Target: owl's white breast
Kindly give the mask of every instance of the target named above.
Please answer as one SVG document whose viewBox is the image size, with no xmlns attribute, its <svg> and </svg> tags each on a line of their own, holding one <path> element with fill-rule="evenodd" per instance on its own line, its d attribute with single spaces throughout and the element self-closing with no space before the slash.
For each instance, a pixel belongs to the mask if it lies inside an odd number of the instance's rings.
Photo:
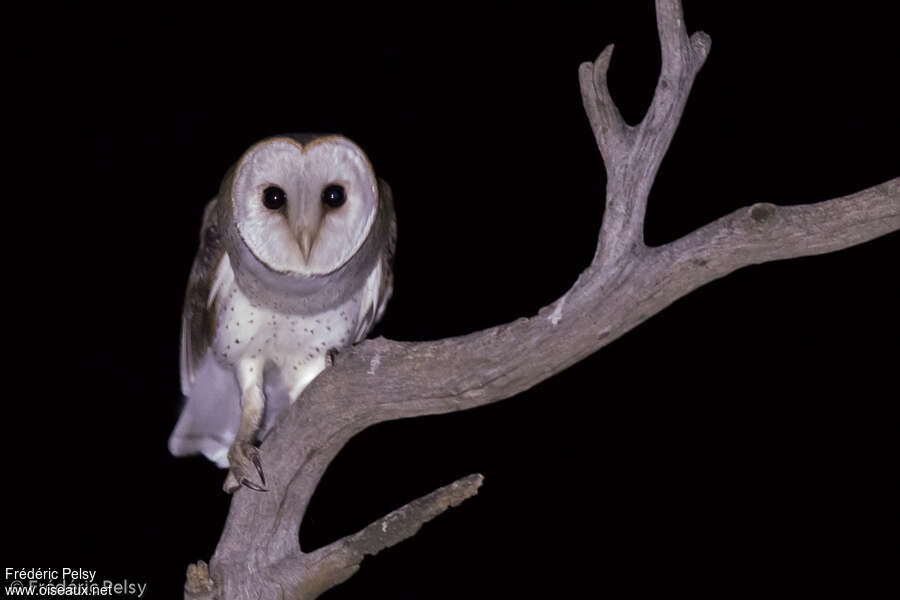
<svg viewBox="0 0 900 600">
<path fill-rule="evenodd" d="M 360 312 L 361 293 L 352 294 L 345 302 L 329 310 L 310 316 L 281 313 L 268 307 L 253 303 L 243 292 L 231 277 L 218 292 L 216 333 L 212 348 L 217 361 L 228 367 L 237 368 L 259 376 L 265 369 L 267 379 L 272 377 L 274 366 L 293 403 L 307 384 L 326 367 L 326 352 L 331 349 L 344 347 L 353 342 L 352 335 L 357 329 Z"/>
</svg>

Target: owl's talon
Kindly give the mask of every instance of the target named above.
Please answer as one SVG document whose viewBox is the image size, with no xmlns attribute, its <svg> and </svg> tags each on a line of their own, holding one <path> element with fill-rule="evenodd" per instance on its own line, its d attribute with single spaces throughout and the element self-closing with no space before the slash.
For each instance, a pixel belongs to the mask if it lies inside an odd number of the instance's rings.
<svg viewBox="0 0 900 600">
<path fill-rule="evenodd" d="M 241 479 L 241 485 L 255 491 L 260 492 L 267 492 L 268 490 L 267 488 L 261 487 L 245 478 Z"/>
<path fill-rule="evenodd" d="M 240 486 L 239 482 L 235 479 L 233 473 L 229 472 L 223 485 L 223 489 L 226 493 L 231 494 L 235 492 Z"/>
<path fill-rule="evenodd" d="M 326 367 L 330 367 L 334 365 L 335 360 L 339 353 L 339 350 L 336 348 L 330 348 L 326 353 Z"/>
<path fill-rule="evenodd" d="M 266 486 L 266 481 L 259 456 L 258 451 L 257 452 L 251 453 L 250 457 L 258 473 L 263 486 Z M 244 483 L 246 479 L 241 482 Z"/>
<path fill-rule="evenodd" d="M 258 449 L 250 442 L 235 442 L 229 451 L 228 456 L 230 466 L 229 473 L 223 486 L 224 490 L 228 493 L 232 493 L 242 486 L 261 492 L 268 491 Z M 254 471 L 250 468 L 251 463 L 259 477 L 261 484 L 254 481 L 247 476 Z"/>
</svg>

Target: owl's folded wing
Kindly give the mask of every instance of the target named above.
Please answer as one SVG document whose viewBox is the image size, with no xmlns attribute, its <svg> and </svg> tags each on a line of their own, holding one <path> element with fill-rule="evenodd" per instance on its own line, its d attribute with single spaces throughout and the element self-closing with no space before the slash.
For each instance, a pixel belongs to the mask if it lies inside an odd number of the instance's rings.
<svg viewBox="0 0 900 600">
<path fill-rule="evenodd" d="M 216 295 L 221 286 L 221 280 L 225 274 L 221 273 L 225 256 L 225 249 L 216 222 L 216 198 L 206 205 L 200 233 L 200 245 L 189 276 L 183 310 L 180 358 L 180 374 L 182 394 L 188 396 L 195 380 L 197 372 L 211 346 L 215 335 L 216 319 Z"/>
<path fill-rule="evenodd" d="M 194 261 L 189 277 L 183 311 L 180 360 L 181 389 L 186 399 L 181 414 L 169 441 L 169 448 L 173 455 L 180 456 L 200 452 L 221 467 L 228 467 L 227 451 L 234 438 L 240 417 L 239 394 L 233 374 L 216 362 L 212 355 L 212 343 L 215 335 L 217 299 L 219 293 L 233 276 L 216 223 L 216 198 L 206 205 L 200 235 L 200 247 Z"/>
</svg>

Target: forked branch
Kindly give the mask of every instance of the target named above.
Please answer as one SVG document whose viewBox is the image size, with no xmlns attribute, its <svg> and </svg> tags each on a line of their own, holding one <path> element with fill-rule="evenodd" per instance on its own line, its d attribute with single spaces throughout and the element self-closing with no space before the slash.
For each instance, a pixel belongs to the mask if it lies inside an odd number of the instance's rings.
<svg viewBox="0 0 900 600">
<path fill-rule="evenodd" d="M 635 128 L 626 124 L 610 95 L 607 82 L 607 75 L 614 45 L 608 45 L 593 63 L 583 63 L 579 70 L 583 102 L 606 168 L 608 181 L 605 212 L 597 251 L 599 260 L 597 266 L 603 268 L 611 267 L 628 254 L 643 247 L 643 225 L 647 199 L 658 169 L 674 135 L 695 78 L 710 51 L 711 41 L 708 35 L 699 31 L 688 38 L 679 2 L 657 2 L 657 24 L 661 44 L 662 66 L 652 102 L 643 120 Z"/>
<path fill-rule="evenodd" d="M 738 210 L 670 244 L 648 249 L 641 239 L 647 198 L 660 164 L 674 134 L 695 77 L 710 50 L 710 38 L 701 32 L 688 37 L 678 0 L 657 0 L 657 19 L 662 51 L 662 69 L 651 105 L 641 124 L 627 126 L 609 95 L 606 77 L 613 46 L 607 47 L 594 62 L 581 65 L 580 78 L 584 104 L 607 170 L 606 209 L 594 259 L 568 292 L 534 316 L 465 336 L 430 342 L 411 343 L 372 339 L 339 355 L 334 365 L 310 384 L 260 450 L 270 489 L 266 494 L 241 489 L 235 493 L 226 525 L 210 566 L 192 567 L 185 598 L 313 598 L 354 574 L 363 557 L 411 536 L 424 522 L 475 493 L 482 479 L 473 475 L 402 508 L 360 532 L 309 553 L 300 551 L 298 529 L 311 497 L 328 464 L 351 437 L 372 424 L 394 419 L 455 411 L 482 405 L 518 394 L 593 353 L 696 288 L 746 265 L 840 250 L 900 229 L 900 177 L 852 195 L 815 204 L 783 207 L 762 203 Z"/>
</svg>

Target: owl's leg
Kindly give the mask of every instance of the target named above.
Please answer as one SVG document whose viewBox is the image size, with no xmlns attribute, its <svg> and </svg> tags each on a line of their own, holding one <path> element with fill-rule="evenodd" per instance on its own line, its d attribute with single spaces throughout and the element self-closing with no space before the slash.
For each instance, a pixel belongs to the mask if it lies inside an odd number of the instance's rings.
<svg viewBox="0 0 900 600">
<path fill-rule="evenodd" d="M 263 365 L 258 361 L 242 361 L 238 366 L 237 373 L 241 391 L 242 412 L 239 426 L 235 439 L 228 452 L 229 472 L 222 488 L 230 494 L 242 485 L 256 491 L 267 491 L 265 487 L 266 483 L 259 456 L 259 450 L 254 444 L 254 439 L 260 424 L 264 408 L 265 397 L 263 389 L 262 370 Z M 259 481 L 254 481 L 254 471 Z"/>
</svg>

